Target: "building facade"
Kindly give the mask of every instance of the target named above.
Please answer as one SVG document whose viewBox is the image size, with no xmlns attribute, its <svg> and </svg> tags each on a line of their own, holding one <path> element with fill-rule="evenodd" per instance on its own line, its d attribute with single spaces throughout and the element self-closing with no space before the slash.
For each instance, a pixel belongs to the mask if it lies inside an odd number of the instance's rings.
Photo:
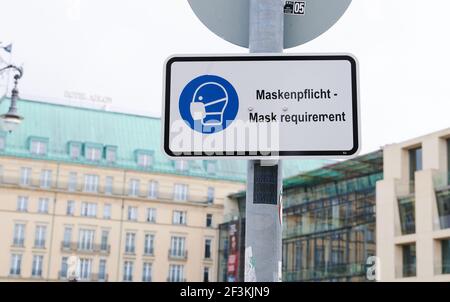
<svg viewBox="0 0 450 302">
<path fill-rule="evenodd" d="M 384 148 L 384 179 L 377 184 L 377 251 L 379 272 L 378 276 L 381 281 L 450 281 L 450 132 L 450 128 L 435 133 L 397 144 L 389 145 Z"/>
<path fill-rule="evenodd" d="M 376 253 L 375 232 L 375 184 L 383 176 L 382 165 L 383 160 L 381 151 L 372 153 L 306 173 L 290 179 L 286 180 L 284 189 L 283 276 L 283 281 L 337 281 L 342 282 L 371 281 L 367 277 L 367 260 Z"/>
<path fill-rule="evenodd" d="M 381 150 L 357 158 L 315 169 L 284 180 L 283 197 L 283 281 L 366 281 L 366 260 L 375 255 L 375 184 L 383 175 L 383 159 Z M 219 281 L 243 281 L 244 270 L 245 230 L 245 191 L 230 196 L 238 206 L 240 211 L 226 223 L 220 226 L 219 260 Z M 235 247 L 230 243 L 235 242 Z"/>
<path fill-rule="evenodd" d="M 224 213 L 236 211 L 234 205 L 228 201 L 228 194 L 244 189 L 245 161 L 171 161 L 160 152 L 161 131 L 159 119 L 21 100 L 19 110 L 26 120 L 15 133 L 0 133 L 0 226 L 1 230 L 0 251 L 0 281 L 66 281 L 72 256 L 77 256 L 77 279 L 83 281 L 216 281 L 218 268 L 218 227 L 223 221 Z"/>
</svg>

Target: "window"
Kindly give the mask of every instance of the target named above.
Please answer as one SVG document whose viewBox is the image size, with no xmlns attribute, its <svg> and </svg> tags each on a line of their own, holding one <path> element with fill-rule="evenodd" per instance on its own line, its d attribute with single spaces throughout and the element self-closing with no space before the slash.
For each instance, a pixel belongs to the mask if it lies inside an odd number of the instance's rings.
<svg viewBox="0 0 450 302">
<path fill-rule="evenodd" d="M 20 184 L 23 186 L 30 186 L 31 184 L 31 172 L 32 172 L 31 168 L 23 167 L 22 166 L 21 171 Z"/>
<path fill-rule="evenodd" d="M 78 269 L 80 281 L 81 280 L 87 281 L 91 279 L 92 259 L 82 258 L 80 258 L 78 264 Z"/>
<path fill-rule="evenodd" d="M 171 282 L 183 282 L 184 280 L 184 266 L 182 265 L 170 265 L 169 268 L 169 276 L 168 281 Z"/>
<path fill-rule="evenodd" d="M 144 254 L 147 255 L 153 255 L 154 249 L 154 235 L 152 234 L 147 234 L 145 235 L 144 250 Z"/>
<path fill-rule="evenodd" d="M 99 177 L 96 175 L 85 175 L 84 190 L 85 192 L 92 193 L 97 193 L 98 191 L 98 187 Z"/>
<path fill-rule="evenodd" d="M 137 179 L 131 179 L 129 185 L 129 196 L 135 196 L 133 197 L 139 196 L 140 186 L 140 181 Z"/>
<path fill-rule="evenodd" d="M 81 143 L 72 142 L 70 143 L 69 144 L 69 154 L 70 158 L 74 160 L 78 160 L 80 158 L 81 154 Z"/>
<path fill-rule="evenodd" d="M 49 199 L 47 198 L 40 198 L 38 201 L 38 212 L 40 213 L 47 214 L 49 210 Z"/>
<path fill-rule="evenodd" d="M 207 196 L 207 202 L 211 204 L 212 203 L 214 202 L 215 189 L 212 187 L 208 187 Z"/>
<path fill-rule="evenodd" d="M 106 267 L 106 260 L 104 259 L 100 259 L 99 264 L 99 269 L 98 280 L 101 281 L 105 281 L 107 280 Z"/>
<path fill-rule="evenodd" d="M 40 225 L 36 226 L 35 237 L 35 242 L 34 247 L 37 248 L 45 248 L 46 232 L 47 227 L 45 226 L 38 226 Z"/>
<path fill-rule="evenodd" d="M 86 146 L 85 149 L 85 158 L 89 161 L 100 161 L 101 157 L 101 148 L 99 147 Z"/>
<path fill-rule="evenodd" d="M 137 234 L 128 232 L 127 234 L 126 232 L 125 249 L 125 253 L 129 253 L 134 254 L 135 252 L 135 241 L 136 235 Z"/>
<path fill-rule="evenodd" d="M 203 273 L 203 282 L 209 282 L 210 269 L 209 267 L 205 267 Z"/>
<path fill-rule="evenodd" d="M 410 244 L 402 246 L 403 262 L 403 277 L 412 277 L 416 276 L 416 245 L 414 244 Z"/>
<path fill-rule="evenodd" d="M 212 240 L 210 239 L 205 239 L 204 251 L 204 255 L 205 259 L 211 259 L 211 250 Z"/>
<path fill-rule="evenodd" d="M 440 228 L 442 229 L 446 229 L 450 228 L 450 195 L 448 190 L 442 190 L 444 191 L 437 192 L 436 196 L 437 200 L 438 212 L 439 216 Z M 450 182 L 450 177 L 449 180 Z"/>
<path fill-rule="evenodd" d="M 19 196 L 17 200 L 17 211 L 22 212 L 27 212 L 28 210 L 28 197 L 23 196 Z"/>
<path fill-rule="evenodd" d="M 174 189 L 174 200 L 179 201 L 187 201 L 188 197 L 188 185 L 184 184 L 175 184 Z"/>
<path fill-rule="evenodd" d="M 61 264 L 60 278 L 66 279 L 68 276 L 68 257 L 62 257 Z"/>
<path fill-rule="evenodd" d="M 417 148 L 409 150 L 409 172 L 410 180 L 413 181 L 415 180 L 415 172 L 418 171 L 422 170 L 422 148 L 420 147 L 421 148 Z"/>
<path fill-rule="evenodd" d="M 14 231 L 13 241 L 13 245 L 17 247 L 22 247 L 24 246 L 25 234 L 25 224 L 15 224 Z"/>
<path fill-rule="evenodd" d="M 10 275 L 15 276 L 20 276 L 21 274 L 22 255 L 18 254 L 12 254 L 11 260 Z"/>
<path fill-rule="evenodd" d="M 71 172 L 69 173 L 68 182 L 68 190 L 71 192 L 73 192 L 77 190 L 77 173 L 75 172 Z"/>
<path fill-rule="evenodd" d="M 72 227 L 65 227 L 64 230 L 63 244 L 63 248 L 68 249 L 70 249 L 71 245 L 72 235 Z"/>
<path fill-rule="evenodd" d="M 143 167 L 143 168 L 150 167 L 153 163 L 153 155 L 151 151 L 139 151 L 139 149 L 136 153 L 137 162 L 138 166 Z"/>
<path fill-rule="evenodd" d="M 52 171 L 50 170 L 44 170 L 41 172 L 40 187 L 43 188 L 47 188 L 47 189 L 51 187 L 51 181 Z"/>
<path fill-rule="evenodd" d="M 152 264 L 150 263 L 144 263 L 143 266 L 142 282 L 151 282 L 152 268 Z"/>
<path fill-rule="evenodd" d="M 128 282 L 134 281 L 133 280 L 133 262 L 131 261 L 125 261 L 124 264 L 124 270 L 123 281 Z"/>
<path fill-rule="evenodd" d="M 93 250 L 94 240 L 95 232 L 94 230 L 84 229 L 80 229 L 79 234 L 79 238 L 78 249 L 81 250 L 85 250 L 89 251 Z"/>
<path fill-rule="evenodd" d="M 67 200 L 66 215 L 70 216 L 73 216 L 75 212 L 75 201 L 69 200 L 68 202 Z"/>
<path fill-rule="evenodd" d="M 159 186 L 157 181 L 151 181 L 149 182 L 148 193 L 148 198 L 151 199 L 157 199 L 158 197 L 158 188 Z"/>
<path fill-rule="evenodd" d="M 113 193 L 113 177 L 109 176 L 108 175 L 105 179 L 105 194 L 112 195 Z"/>
<path fill-rule="evenodd" d="M 97 205 L 94 203 L 84 202 L 82 203 L 81 212 L 81 216 L 88 217 L 96 217 L 97 209 Z"/>
<path fill-rule="evenodd" d="M 442 274 L 450 274 L 450 239 L 446 239 L 441 241 L 441 245 L 442 261 Z"/>
<path fill-rule="evenodd" d="M 43 258 L 43 256 L 41 255 L 35 255 L 33 256 L 32 269 L 32 277 L 42 277 Z"/>
<path fill-rule="evenodd" d="M 128 220 L 131 221 L 137 221 L 138 211 L 137 207 L 129 206 L 128 209 Z"/>
<path fill-rule="evenodd" d="M 100 250 L 103 251 L 108 251 L 109 249 L 108 243 L 109 231 L 107 230 L 103 230 L 101 235 L 101 239 Z"/>
<path fill-rule="evenodd" d="M 403 235 L 414 234 L 416 230 L 415 223 L 415 201 L 414 197 L 405 197 L 407 198 L 402 198 L 398 200 L 401 226 L 401 230 Z"/>
<path fill-rule="evenodd" d="M 206 227 L 212 227 L 212 219 L 213 215 L 211 214 L 207 214 L 206 217 Z"/>
<path fill-rule="evenodd" d="M 183 237 L 173 236 L 171 239 L 171 243 L 170 256 L 173 257 L 180 258 L 184 258 L 186 257 L 185 246 L 185 238 Z"/>
<path fill-rule="evenodd" d="M 186 171 L 188 168 L 188 162 L 184 160 L 178 160 L 176 161 L 175 162 L 175 166 L 176 170 L 181 171 Z"/>
<path fill-rule="evenodd" d="M 146 219 L 147 222 L 151 223 L 155 223 L 156 221 L 156 208 L 147 208 Z"/>
<path fill-rule="evenodd" d="M 47 143 L 43 141 L 32 139 L 30 143 L 30 150 L 31 154 L 41 156 L 46 155 L 47 151 Z"/>
<path fill-rule="evenodd" d="M 174 211 L 173 214 L 173 224 L 178 224 L 185 225 L 186 223 L 186 212 L 180 211 Z"/>
<path fill-rule="evenodd" d="M 111 204 L 106 204 L 104 205 L 103 214 L 103 218 L 106 219 L 111 219 L 111 211 L 112 207 Z"/>
<path fill-rule="evenodd" d="M 105 154 L 106 152 L 105 156 L 107 163 L 112 164 L 116 162 L 117 156 L 117 148 L 112 146 L 108 146 L 107 148 L 106 146 Z"/>
</svg>

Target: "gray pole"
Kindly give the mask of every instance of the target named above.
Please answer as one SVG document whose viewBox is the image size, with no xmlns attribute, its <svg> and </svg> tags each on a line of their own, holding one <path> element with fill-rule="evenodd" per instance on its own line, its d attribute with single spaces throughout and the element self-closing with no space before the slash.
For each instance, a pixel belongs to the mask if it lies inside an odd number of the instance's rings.
<svg viewBox="0 0 450 302">
<path fill-rule="evenodd" d="M 247 176 L 246 211 L 245 255 L 245 282 L 281 282 L 282 256 L 282 223 L 281 219 L 282 169 L 281 161 L 270 162 L 266 161 L 249 161 Z M 250 0 L 250 20 L 249 41 L 251 53 L 283 53 L 284 23 L 283 0 Z"/>
</svg>

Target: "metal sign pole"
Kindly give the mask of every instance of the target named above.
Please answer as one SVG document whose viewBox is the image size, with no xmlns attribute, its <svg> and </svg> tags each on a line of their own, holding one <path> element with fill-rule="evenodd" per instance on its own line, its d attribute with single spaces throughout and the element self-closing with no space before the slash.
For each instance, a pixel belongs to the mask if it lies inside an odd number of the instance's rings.
<svg viewBox="0 0 450 302">
<path fill-rule="evenodd" d="M 282 258 L 282 207 L 281 203 L 282 185 L 282 161 L 255 161 L 248 161 L 246 205 L 245 261 L 245 282 L 281 282 Z M 283 0 L 250 0 L 250 16 L 249 45 L 251 53 L 283 53 L 284 23 Z"/>
</svg>

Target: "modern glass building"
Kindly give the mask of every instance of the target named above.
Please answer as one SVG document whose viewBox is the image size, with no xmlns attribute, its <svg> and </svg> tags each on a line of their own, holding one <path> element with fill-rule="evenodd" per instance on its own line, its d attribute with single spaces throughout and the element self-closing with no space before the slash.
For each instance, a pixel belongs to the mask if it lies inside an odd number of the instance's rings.
<svg viewBox="0 0 450 302">
<path fill-rule="evenodd" d="M 354 159 L 332 164 L 284 180 L 283 211 L 283 281 L 366 281 L 366 258 L 375 255 L 375 183 L 383 177 L 383 157 L 381 150 Z M 245 230 L 245 191 L 230 196 L 238 204 L 239 212 L 219 227 L 219 281 L 243 281 L 244 268 Z M 236 233 L 238 252 L 230 248 L 229 242 Z M 235 258 L 240 261 L 235 269 Z M 229 257 L 230 253 L 234 253 L 235 257 Z"/>
</svg>

